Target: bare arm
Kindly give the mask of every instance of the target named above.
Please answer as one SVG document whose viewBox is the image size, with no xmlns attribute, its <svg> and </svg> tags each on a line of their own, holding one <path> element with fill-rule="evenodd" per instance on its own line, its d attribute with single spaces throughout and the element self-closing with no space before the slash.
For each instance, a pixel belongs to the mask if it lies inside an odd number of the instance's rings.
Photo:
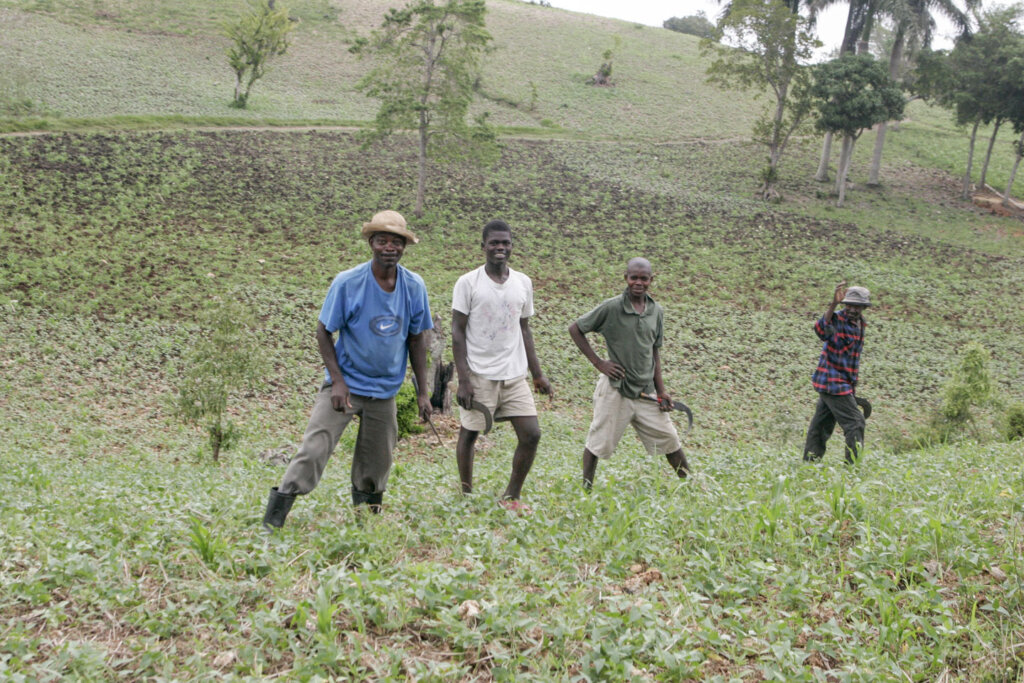
<svg viewBox="0 0 1024 683">
<path fill-rule="evenodd" d="M 332 333 L 328 332 L 323 323 L 319 321 L 317 323 L 316 336 L 319 352 L 332 382 L 331 391 L 332 405 L 335 411 L 343 412 L 347 409 L 351 409 L 349 390 L 341 372 L 337 359 Z"/>
<path fill-rule="evenodd" d="M 468 321 L 468 315 L 452 309 L 452 337 L 453 355 L 458 377 L 458 383 L 456 395 L 458 404 L 470 410 L 474 393 L 470 379 L 470 370 L 468 364 L 468 359 L 466 341 L 466 329 Z"/>
<path fill-rule="evenodd" d="M 830 324 L 836 308 L 842 301 L 845 296 L 846 290 L 846 282 L 841 282 L 836 286 L 831 303 L 823 315 L 823 319 L 826 325 Z"/>
<path fill-rule="evenodd" d="M 625 375 L 625 371 L 622 366 L 609 360 L 602 359 L 595 352 L 583 333 L 574 321 L 569 328 L 569 334 L 583 355 L 601 372 L 611 378 L 616 379 L 622 379 Z"/>
<path fill-rule="evenodd" d="M 405 344 L 409 347 L 409 361 L 413 368 L 413 375 L 416 379 L 416 400 L 420 408 L 420 419 L 425 422 L 430 419 L 433 408 L 430 404 L 430 386 L 427 382 L 427 342 L 426 335 L 422 332 L 415 335 L 410 335 Z"/>
<path fill-rule="evenodd" d="M 548 379 L 543 375 L 538 358 L 536 354 L 532 332 L 529 326 L 528 318 L 520 318 L 520 325 L 529 369 L 531 373 L 535 390 L 542 394 L 548 395 L 552 395 L 552 388 Z"/>
<path fill-rule="evenodd" d="M 417 334 L 409 334 L 407 341 L 410 361 L 418 389 L 417 394 L 417 400 L 421 419 L 427 421 L 432 413 L 426 369 L 427 346 L 425 334 L 421 332 Z"/>
<path fill-rule="evenodd" d="M 653 350 L 654 362 L 654 382 L 655 390 L 658 396 L 660 409 L 667 412 L 672 410 L 673 400 L 670 394 L 668 393 L 663 381 L 659 348 L 654 346 Z"/>
</svg>

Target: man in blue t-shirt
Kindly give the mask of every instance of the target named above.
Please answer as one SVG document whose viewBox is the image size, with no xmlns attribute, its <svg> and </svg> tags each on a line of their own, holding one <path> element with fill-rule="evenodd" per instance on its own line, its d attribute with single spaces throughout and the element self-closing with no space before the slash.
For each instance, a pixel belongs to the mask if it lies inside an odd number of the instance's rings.
<svg viewBox="0 0 1024 683">
<path fill-rule="evenodd" d="M 353 505 L 367 504 L 372 512 L 379 512 L 397 438 L 397 417 L 395 397 L 405 378 L 407 356 L 419 387 L 417 398 L 421 418 L 427 421 L 432 411 L 427 387 L 425 331 L 433 327 L 424 279 L 398 264 L 407 243 L 419 242 L 399 212 L 383 210 L 361 229 L 372 251 L 371 260 L 335 276 L 319 315 L 316 338 L 325 367 L 325 380 L 317 398 L 300 448 L 291 462 L 280 485 L 271 489 L 263 523 L 268 532 L 281 527 L 296 497 L 314 490 L 327 462 L 349 422 L 358 414 L 360 420 L 351 473 Z"/>
</svg>

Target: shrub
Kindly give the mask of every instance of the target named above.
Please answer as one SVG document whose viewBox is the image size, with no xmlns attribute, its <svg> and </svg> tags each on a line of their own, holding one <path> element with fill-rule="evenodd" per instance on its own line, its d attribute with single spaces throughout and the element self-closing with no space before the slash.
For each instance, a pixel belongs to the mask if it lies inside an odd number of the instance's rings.
<svg viewBox="0 0 1024 683">
<path fill-rule="evenodd" d="M 1024 404 L 1017 403 L 1009 407 L 1003 419 L 1003 434 L 1007 441 L 1012 441 L 1024 438 Z"/>
<path fill-rule="evenodd" d="M 419 421 L 419 413 L 416 392 L 412 384 L 405 382 L 401 387 L 396 397 L 398 432 L 398 438 L 402 439 L 411 434 L 417 434 L 422 432 L 423 428 Z"/>
<path fill-rule="evenodd" d="M 185 354 L 178 381 L 178 394 L 173 406 L 175 414 L 187 423 L 204 427 L 208 435 L 214 461 L 218 460 L 220 451 L 229 449 L 237 441 L 239 433 L 235 424 L 225 418 L 229 397 L 240 389 L 254 389 L 263 373 L 263 363 L 259 347 L 251 342 L 254 336 L 251 321 L 255 319 L 250 309 L 235 298 L 217 299 L 203 312 L 203 327 L 197 339 Z"/>
<path fill-rule="evenodd" d="M 714 25 L 703 12 L 698 12 L 697 14 L 684 17 L 673 17 L 663 22 L 663 27 L 673 31 L 696 36 L 702 38 L 711 38 L 714 33 Z"/>
<path fill-rule="evenodd" d="M 965 347 L 960 360 L 951 377 L 944 387 L 942 404 L 930 421 L 930 430 L 918 437 L 922 445 L 947 442 L 974 422 L 974 409 L 990 403 L 992 398 L 992 381 L 988 369 L 989 353 L 980 343 L 972 342 Z"/>
</svg>

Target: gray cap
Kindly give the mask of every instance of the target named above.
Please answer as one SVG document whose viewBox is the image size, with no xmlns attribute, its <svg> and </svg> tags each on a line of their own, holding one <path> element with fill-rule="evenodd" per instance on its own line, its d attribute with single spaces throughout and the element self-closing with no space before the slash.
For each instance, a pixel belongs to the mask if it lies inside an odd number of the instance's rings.
<svg viewBox="0 0 1024 683">
<path fill-rule="evenodd" d="M 870 299 L 870 294 L 867 288 L 856 286 L 848 288 L 841 303 L 856 305 L 867 307 L 871 306 Z"/>
</svg>

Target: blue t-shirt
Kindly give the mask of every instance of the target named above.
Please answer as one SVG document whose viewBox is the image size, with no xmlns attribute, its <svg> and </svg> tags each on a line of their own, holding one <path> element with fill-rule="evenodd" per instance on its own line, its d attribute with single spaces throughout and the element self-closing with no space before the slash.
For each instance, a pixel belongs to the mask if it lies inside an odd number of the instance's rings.
<svg viewBox="0 0 1024 683">
<path fill-rule="evenodd" d="M 433 327 L 425 284 L 420 276 L 399 265 L 394 292 L 386 292 L 379 285 L 373 275 L 370 261 L 336 275 L 330 287 L 318 318 L 329 333 L 339 332 L 335 347 L 336 356 L 345 381 L 352 393 L 363 396 L 385 399 L 396 395 L 405 377 L 408 353 L 407 338 Z M 330 383 L 330 375 L 325 371 L 326 381 Z"/>
</svg>

